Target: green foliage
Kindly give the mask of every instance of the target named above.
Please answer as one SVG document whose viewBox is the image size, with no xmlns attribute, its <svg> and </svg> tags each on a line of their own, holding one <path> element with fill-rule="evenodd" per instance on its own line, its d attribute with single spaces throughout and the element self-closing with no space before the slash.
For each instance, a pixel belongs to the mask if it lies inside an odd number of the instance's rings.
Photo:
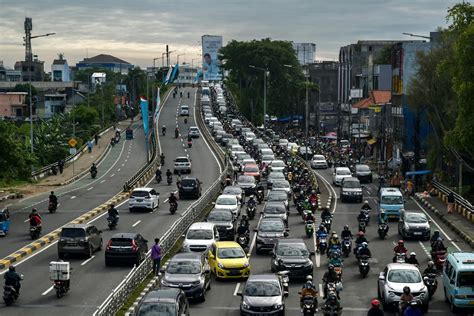
<svg viewBox="0 0 474 316">
<path fill-rule="evenodd" d="M 47 121 L 42 121 L 35 126 L 34 143 L 35 153 L 38 159 L 40 166 L 44 166 L 57 161 L 67 156 L 68 154 L 68 150 L 67 141 L 69 137 L 69 133 L 72 129 L 72 127 L 66 119 L 64 115 L 56 115 Z"/>
<path fill-rule="evenodd" d="M 461 32 L 474 23 L 474 7 L 468 2 L 464 2 L 459 3 L 448 9 L 448 14 L 446 18 L 447 21 L 453 21 L 449 28 L 452 31 L 457 32 Z"/>
<path fill-rule="evenodd" d="M 391 57 L 392 47 L 391 45 L 387 45 L 383 47 L 379 53 L 379 55 L 373 62 L 373 63 L 378 65 L 391 64 Z"/>
</svg>

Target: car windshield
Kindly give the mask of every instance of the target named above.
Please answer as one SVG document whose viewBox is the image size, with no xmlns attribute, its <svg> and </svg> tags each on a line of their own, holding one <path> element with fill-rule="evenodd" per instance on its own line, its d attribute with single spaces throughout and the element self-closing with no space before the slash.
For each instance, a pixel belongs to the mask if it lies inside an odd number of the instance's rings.
<svg viewBox="0 0 474 316">
<path fill-rule="evenodd" d="M 358 165 L 357 167 L 356 165 L 356 170 L 359 171 L 366 172 L 370 171 L 370 168 L 366 165 Z"/>
<path fill-rule="evenodd" d="M 286 201 L 287 199 L 287 194 L 284 192 L 272 191 L 268 196 L 267 200 L 270 201 Z"/>
<path fill-rule="evenodd" d="M 284 181 L 277 181 L 273 183 L 273 187 L 272 187 L 273 189 L 278 188 L 290 188 L 290 186 L 288 182 Z"/>
<path fill-rule="evenodd" d="M 259 228 L 259 232 L 281 232 L 285 229 L 284 224 L 280 221 L 261 221 Z"/>
<path fill-rule="evenodd" d="M 223 192 L 223 194 L 238 195 L 242 194 L 242 192 L 240 188 L 238 187 L 226 187 Z"/>
<path fill-rule="evenodd" d="M 337 170 L 336 173 L 338 175 L 351 175 L 351 172 L 349 170 L 343 169 L 341 170 Z"/>
<path fill-rule="evenodd" d="M 360 182 L 358 181 L 344 181 L 343 184 L 344 187 L 347 188 L 360 188 L 361 186 L 360 187 Z"/>
<path fill-rule="evenodd" d="M 206 229 L 192 229 L 194 230 L 189 230 L 187 234 L 186 239 L 195 240 L 209 240 L 213 239 L 213 234 L 212 230 Z"/>
<path fill-rule="evenodd" d="M 238 247 L 232 247 L 228 248 L 218 248 L 217 253 L 218 258 L 224 259 L 241 258 L 245 258 L 246 256 L 242 248 Z"/>
<path fill-rule="evenodd" d="M 314 156 L 313 159 L 315 161 L 325 161 L 325 158 L 322 156 Z"/>
<path fill-rule="evenodd" d="M 284 179 L 285 177 L 283 173 L 279 172 L 273 172 L 269 174 L 268 178 L 275 179 Z"/>
<path fill-rule="evenodd" d="M 132 246 L 132 239 L 128 238 L 112 238 L 111 241 L 111 246 L 125 247 L 129 247 Z"/>
<path fill-rule="evenodd" d="M 219 197 L 216 202 L 216 205 L 234 205 L 236 204 L 236 200 L 235 198 L 227 197 Z"/>
<path fill-rule="evenodd" d="M 264 155 L 262 158 L 262 160 L 266 161 L 270 161 L 274 160 L 275 157 L 272 155 Z"/>
<path fill-rule="evenodd" d="M 68 238 L 76 238 L 85 237 L 85 231 L 84 229 L 70 228 L 63 228 L 61 232 L 61 237 Z"/>
<path fill-rule="evenodd" d="M 259 170 L 257 166 L 246 165 L 245 168 L 244 172 L 259 172 Z"/>
<path fill-rule="evenodd" d="M 145 303 L 141 305 L 139 310 L 138 312 L 138 316 L 172 316 L 176 315 L 176 305 L 172 303 L 158 303 L 152 302 L 150 303 Z"/>
<path fill-rule="evenodd" d="M 211 222 L 216 221 L 225 221 L 227 222 L 232 220 L 232 212 L 220 212 L 214 211 L 216 212 L 211 212 L 208 216 L 207 220 Z"/>
<path fill-rule="evenodd" d="M 197 181 L 188 179 L 184 179 L 182 180 L 181 181 L 181 186 L 190 187 L 194 187 L 196 186 L 196 182 Z"/>
<path fill-rule="evenodd" d="M 413 223 L 426 223 L 427 221 L 427 219 L 425 215 L 424 214 L 412 213 L 407 213 L 405 219 L 406 222 Z"/>
<path fill-rule="evenodd" d="M 285 167 L 285 166 L 284 162 L 278 161 L 274 161 L 276 162 L 272 162 L 271 165 L 273 167 Z"/>
<path fill-rule="evenodd" d="M 277 296 L 281 295 L 281 290 L 279 284 L 276 282 L 266 281 L 268 282 L 260 281 L 254 281 L 250 282 L 247 282 L 246 287 L 245 285 L 244 295 L 247 296 L 252 296 L 256 297 L 261 296 L 266 297 Z"/>
<path fill-rule="evenodd" d="M 133 191 L 131 197 L 138 198 L 142 198 L 149 197 L 149 192 L 145 191 Z"/>
<path fill-rule="evenodd" d="M 238 179 L 238 183 L 253 183 L 255 182 L 255 178 L 251 176 L 240 176 Z"/>
<path fill-rule="evenodd" d="M 309 254 L 308 250 L 304 244 L 292 243 L 294 244 L 282 244 L 278 245 L 276 252 L 277 255 L 282 256 L 308 256 Z"/>
<path fill-rule="evenodd" d="M 264 213 L 271 214 L 281 214 L 285 213 L 285 206 L 283 205 L 279 206 L 266 206 L 264 209 Z"/>
<path fill-rule="evenodd" d="M 403 204 L 403 200 L 402 196 L 394 195 L 384 195 L 386 196 L 382 196 L 381 203 L 384 204 L 394 205 L 399 204 Z"/>
<path fill-rule="evenodd" d="M 469 287 L 474 288 L 474 271 L 464 271 L 459 273 L 457 282 L 459 287 Z"/>
<path fill-rule="evenodd" d="M 398 283 L 417 283 L 421 282 L 421 276 L 418 270 L 411 270 L 397 269 L 395 270 L 391 270 L 388 275 L 388 280 L 389 282 Z"/>
<path fill-rule="evenodd" d="M 201 267 L 200 262 L 199 262 L 195 260 L 184 261 L 178 260 L 171 260 L 168 265 L 167 270 L 166 268 L 166 273 L 173 274 L 196 274 L 201 272 Z"/>
</svg>

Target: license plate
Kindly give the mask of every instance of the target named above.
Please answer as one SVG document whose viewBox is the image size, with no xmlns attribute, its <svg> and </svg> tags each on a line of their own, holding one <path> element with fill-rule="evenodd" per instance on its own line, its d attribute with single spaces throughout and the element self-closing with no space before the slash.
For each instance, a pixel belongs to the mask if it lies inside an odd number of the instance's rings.
<svg viewBox="0 0 474 316">
<path fill-rule="evenodd" d="M 422 233 L 420 232 L 414 232 L 414 235 L 422 235 Z"/>
<path fill-rule="evenodd" d="M 143 202 L 143 200 L 141 199 L 137 199 L 137 202 Z"/>
</svg>

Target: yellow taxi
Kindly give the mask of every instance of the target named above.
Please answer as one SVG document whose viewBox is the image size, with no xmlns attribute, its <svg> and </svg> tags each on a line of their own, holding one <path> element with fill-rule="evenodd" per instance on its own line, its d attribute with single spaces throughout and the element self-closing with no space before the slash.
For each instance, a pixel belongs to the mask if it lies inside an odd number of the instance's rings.
<svg viewBox="0 0 474 316">
<path fill-rule="evenodd" d="M 248 278 L 250 274 L 250 266 L 248 256 L 238 243 L 231 241 L 220 241 L 213 244 L 208 251 L 208 261 L 212 271 L 215 275 L 216 279 L 223 278 L 221 279 L 232 278 Z"/>
</svg>

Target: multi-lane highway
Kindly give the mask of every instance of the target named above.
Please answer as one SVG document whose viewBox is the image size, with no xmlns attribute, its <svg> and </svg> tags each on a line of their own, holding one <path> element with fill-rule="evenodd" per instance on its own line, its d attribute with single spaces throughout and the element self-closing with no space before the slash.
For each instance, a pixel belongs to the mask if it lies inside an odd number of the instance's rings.
<svg viewBox="0 0 474 316">
<path fill-rule="evenodd" d="M 121 281 L 131 268 L 122 266 L 114 267 L 105 267 L 103 251 L 96 252 L 91 259 L 77 257 L 68 259 L 72 263 L 71 291 L 64 297 L 58 300 L 52 288 L 52 283 L 48 279 L 48 265 L 50 261 L 57 260 L 57 245 L 54 243 L 31 256 L 26 260 L 17 265 L 17 271 L 25 275 L 19 300 L 10 308 L 0 307 L 0 314 L 5 315 L 91 315 Z M 168 134 L 159 137 L 159 149 L 167 156 L 163 172 L 168 168 L 172 170 L 173 164 L 172 160 L 176 157 L 189 155 L 192 160 L 192 171 L 191 176 L 197 176 L 203 183 L 203 191 L 207 189 L 217 178 L 220 173 L 220 168 L 216 158 L 202 137 L 194 140 L 192 148 L 185 148 L 187 131 L 190 125 L 196 126 L 195 117 L 196 113 L 194 104 L 195 100 L 196 89 L 187 88 L 182 90 L 184 95 L 190 92 L 191 98 L 169 98 L 162 108 L 159 118 L 159 126 L 166 125 Z M 154 188 L 161 194 L 160 201 L 160 207 L 152 213 L 129 213 L 127 200 L 119 205 L 120 219 L 117 229 L 113 231 L 108 230 L 104 214 L 89 221 L 101 229 L 105 244 L 113 234 L 120 232 L 138 232 L 148 239 L 151 247 L 153 239 L 163 234 L 188 206 L 195 201 L 187 200 L 179 201 L 178 214 L 170 215 L 169 206 L 166 202 L 170 192 L 176 190 L 175 182 L 169 187 L 164 180 L 160 185 L 153 181 L 147 185 Z M 184 124 L 183 119 L 178 117 L 178 109 L 180 104 L 190 105 L 190 116 L 188 120 L 188 124 Z M 174 139 L 174 126 L 178 126 L 181 132 L 181 138 Z M 124 185 L 122 180 L 118 185 Z"/>
</svg>

